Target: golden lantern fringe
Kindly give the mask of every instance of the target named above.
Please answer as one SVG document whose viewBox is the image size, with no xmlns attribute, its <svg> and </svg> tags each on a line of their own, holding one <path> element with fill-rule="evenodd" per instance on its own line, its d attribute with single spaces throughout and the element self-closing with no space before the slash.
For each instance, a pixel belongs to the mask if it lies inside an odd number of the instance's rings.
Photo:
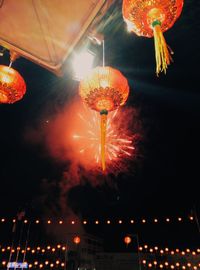
<svg viewBox="0 0 200 270">
<path fill-rule="evenodd" d="M 173 60 L 170 54 L 169 48 L 166 42 L 161 29 L 161 25 L 159 21 L 155 21 L 152 25 L 153 26 L 154 38 L 155 51 L 156 65 L 156 71 L 157 77 L 160 72 L 164 71 L 165 75 L 168 66 Z"/>
<path fill-rule="evenodd" d="M 107 120 L 107 111 L 105 112 L 100 112 L 101 116 L 101 152 L 102 166 L 102 170 L 105 171 L 106 167 L 105 156 L 105 152 L 106 136 Z"/>
</svg>

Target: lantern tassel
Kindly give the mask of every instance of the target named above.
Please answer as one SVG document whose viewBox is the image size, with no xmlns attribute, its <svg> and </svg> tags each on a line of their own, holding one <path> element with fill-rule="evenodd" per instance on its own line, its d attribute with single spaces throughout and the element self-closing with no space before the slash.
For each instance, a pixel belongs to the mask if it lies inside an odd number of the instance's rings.
<svg viewBox="0 0 200 270">
<path fill-rule="evenodd" d="M 107 116 L 108 112 L 107 110 L 103 110 L 100 112 L 101 118 L 101 154 L 102 166 L 102 170 L 105 171 L 106 169 L 105 154 L 105 150 L 106 136 L 107 120 Z"/>
<path fill-rule="evenodd" d="M 165 75 L 168 66 L 173 60 L 170 54 L 172 52 L 168 46 L 163 35 L 161 28 L 161 22 L 158 20 L 157 20 L 152 23 L 152 24 L 154 35 L 155 54 L 156 62 L 156 71 L 157 77 L 160 72 L 164 71 Z"/>
</svg>

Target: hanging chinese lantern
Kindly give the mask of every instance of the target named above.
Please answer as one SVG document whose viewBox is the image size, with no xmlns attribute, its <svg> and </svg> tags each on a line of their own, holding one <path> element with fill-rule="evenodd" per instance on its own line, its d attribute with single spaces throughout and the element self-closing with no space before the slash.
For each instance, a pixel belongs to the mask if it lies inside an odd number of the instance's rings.
<svg viewBox="0 0 200 270">
<path fill-rule="evenodd" d="M 2 65 L 0 65 L 0 103 L 14 103 L 19 100 L 23 97 L 26 91 L 26 85 L 24 80 L 20 74 L 17 71 L 10 67 Z"/>
<path fill-rule="evenodd" d="M 87 106 L 93 110 L 98 111 L 101 116 L 101 149 L 102 169 L 104 172 L 106 167 L 105 162 L 105 152 L 106 134 L 107 113 L 114 110 L 125 104 L 129 94 L 129 87 L 127 79 L 122 75 L 120 71 L 107 66 L 100 67 L 100 66 L 93 69 L 88 76 L 85 77 L 80 83 L 79 93 L 82 99 Z"/>
<path fill-rule="evenodd" d="M 73 241 L 76 245 L 80 243 L 81 240 L 79 236 L 75 236 L 73 240 Z"/>
<path fill-rule="evenodd" d="M 123 0 L 123 4 L 122 11 L 124 19 L 127 24 L 129 30 L 136 33 L 139 36 L 149 37 L 149 38 L 154 36 L 155 53 L 156 63 L 156 74 L 163 71 L 166 73 L 167 66 L 169 65 L 172 60 L 170 53 L 172 53 L 171 49 L 167 45 L 163 35 L 163 31 L 164 32 L 171 28 L 180 15 L 182 10 L 183 4 L 183 0 Z"/>
<path fill-rule="evenodd" d="M 125 236 L 124 239 L 125 244 L 128 246 L 131 242 L 132 240 L 130 236 Z"/>
</svg>

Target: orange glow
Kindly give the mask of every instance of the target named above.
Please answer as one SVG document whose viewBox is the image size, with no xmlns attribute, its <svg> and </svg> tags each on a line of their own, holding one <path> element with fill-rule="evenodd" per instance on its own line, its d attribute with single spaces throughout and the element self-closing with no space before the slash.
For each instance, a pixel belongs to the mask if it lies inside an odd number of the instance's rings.
<svg viewBox="0 0 200 270">
<path fill-rule="evenodd" d="M 81 240 L 79 236 L 75 236 L 73 240 L 73 241 L 75 244 L 79 244 Z"/>
<path fill-rule="evenodd" d="M 23 97 L 26 91 L 26 85 L 24 80 L 20 74 L 15 70 L 10 67 L 0 65 L 0 103 L 14 103 L 19 100 Z"/>
</svg>

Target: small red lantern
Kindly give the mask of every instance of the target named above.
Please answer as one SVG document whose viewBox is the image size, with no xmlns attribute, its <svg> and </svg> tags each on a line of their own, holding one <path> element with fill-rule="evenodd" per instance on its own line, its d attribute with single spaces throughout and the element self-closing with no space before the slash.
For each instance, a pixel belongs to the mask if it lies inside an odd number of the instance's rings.
<svg viewBox="0 0 200 270">
<path fill-rule="evenodd" d="M 73 240 L 73 241 L 75 244 L 79 244 L 81 240 L 79 236 L 75 236 Z"/>
<path fill-rule="evenodd" d="M 124 239 L 125 244 L 128 246 L 131 242 L 132 240 L 130 236 L 125 236 Z"/>
<path fill-rule="evenodd" d="M 26 85 L 24 80 L 20 74 L 17 71 L 10 67 L 2 65 L 0 65 L 0 103 L 10 103 L 10 104 L 14 103 L 19 100 L 23 97 L 26 91 Z"/>
<path fill-rule="evenodd" d="M 80 82 L 79 93 L 83 101 L 87 106 L 93 110 L 100 112 L 101 118 L 101 148 L 102 166 L 102 170 L 105 171 L 105 151 L 106 135 L 107 115 L 109 111 L 115 110 L 121 106 L 125 104 L 129 94 L 129 87 L 127 79 L 123 76 L 121 72 L 117 70 L 107 66 L 100 67 L 100 66 L 93 69 L 89 75 L 87 76 Z"/>
<path fill-rule="evenodd" d="M 183 0 L 123 0 L 123 4 L 122 11 L 124 19 L 127 24 L 129 30 L 136 33 L 139 36 L 150 37 L 154 36 L 155 50 L 157 67 L 156 70 L 157 76 L 160 71 L 164 71 L 166 73 L 167 66 L 169 65 L 172 60 L 171 56 L 168 50 L 169 48 L 166 43 L 162 33 L 166 31 L 171 28 L 180 15 L 182 10 L 183 4 Z"/>
</svg>

